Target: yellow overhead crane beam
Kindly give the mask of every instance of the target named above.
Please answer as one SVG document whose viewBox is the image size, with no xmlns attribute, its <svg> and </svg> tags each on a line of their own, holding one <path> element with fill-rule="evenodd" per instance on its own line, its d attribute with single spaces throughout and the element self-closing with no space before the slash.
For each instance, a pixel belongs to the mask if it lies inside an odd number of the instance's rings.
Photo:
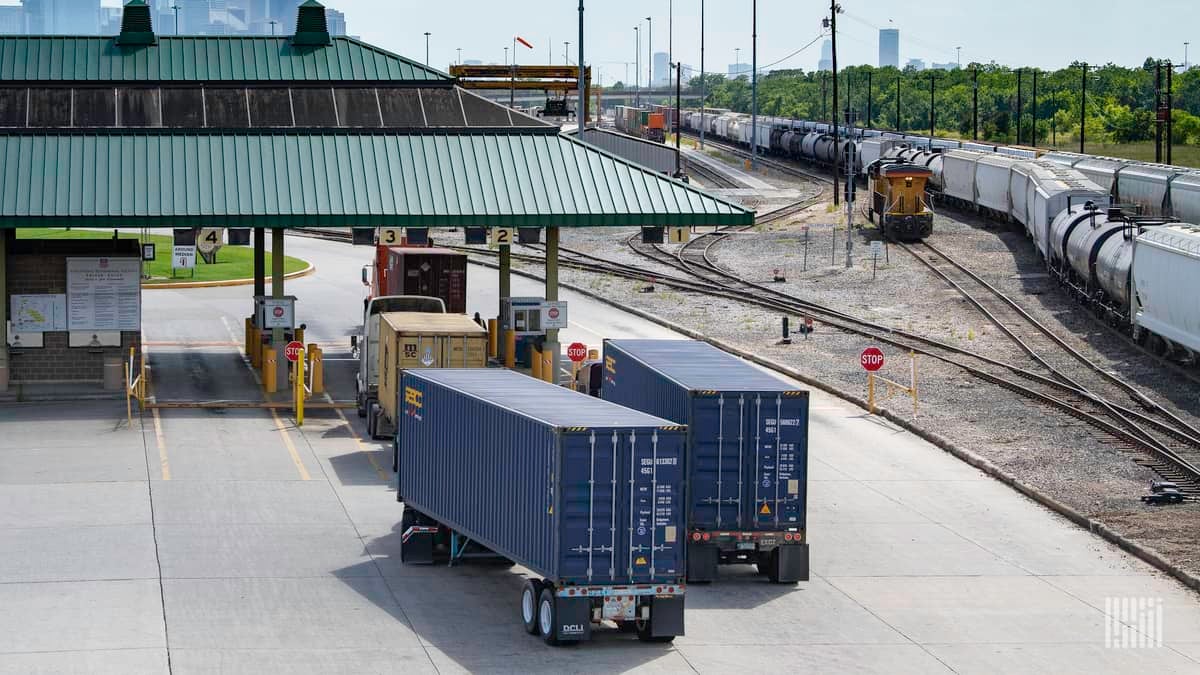
<svg viewBox="0 0 1200 675">
<path fill-rule="evenodd" d="M 500 91 L 501 90 L 533 90 L 549 92 L 569 92 L 578 90 L 579 80 L 579 68 L 570 66 L 508 65 L 455 65 L 450 67 L 450 74 L 458 79 L 458 84 L 469 89 Z M 584 67 L 584 96 L 590 111 L 591 103 L 591 67 Z"/>
</svg>

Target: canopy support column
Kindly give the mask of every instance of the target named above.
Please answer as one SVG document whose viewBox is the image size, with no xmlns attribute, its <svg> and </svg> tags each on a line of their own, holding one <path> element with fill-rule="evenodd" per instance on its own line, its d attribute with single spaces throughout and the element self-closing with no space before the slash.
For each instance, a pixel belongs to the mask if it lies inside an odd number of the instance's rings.
<svg viewBox="0 0 1200 675">
<path fill-rule="evenodd" d="M 15 238 L 15 230 L 6 230 L 0 233 L 0 393 L 8 392 L 9 382 L 9 366 L 7 322 L 9 307 L 8 291 L 6 282 L 7 274 L 7 260 L 9 249 L 9 240 Z"/>
<path fill-rule="evenodd" d="M 285 229 L 275 227 L 272 231 L 272 247 L 271 251 L 272 265 L 272 298 L 281 299 L 285 297 L 284 278 L 284 237 Z M 275 391 L 287 391 L 288 381 L 288 371 L 286 358 L 284 354 L 287 342 L 284 328 L 273 328 L 272 332 L 271 345 L 276 354 L 276 384 Z"/>
<path fill-rule="evenodd" d="M 515 328 L 509 324 L 509 317 L 504 314 L 504 300 L 511 297 L 511 249 L 509 245 L 503 244 L 499 247 L 499 276 L 498 293 L 499 297 L 498 318 L 497 324 L 501 330 L 498 336 L 498 352 L 502 364 L 507 357 L 508 343 L 507 332 Z"/>
<path fill-rule="evenodd" d="M 253 235 L 254 292 L 254 296 L 265 296 L 265 233 L 264 228 L 254 228 Z"/>
<path fill-rule="evenodd" d="M 559 297 L 559 249 L 560 231 L 558 226 L 550 226 L 546 231 L 545 296 L 546 301 L 557 301 Z M 546 340 L 543 351 L 549 354 L 551 374 L 547 379 L 557 385 L 560 369 L 559 329 L 546 329 Z"/>
</svg>

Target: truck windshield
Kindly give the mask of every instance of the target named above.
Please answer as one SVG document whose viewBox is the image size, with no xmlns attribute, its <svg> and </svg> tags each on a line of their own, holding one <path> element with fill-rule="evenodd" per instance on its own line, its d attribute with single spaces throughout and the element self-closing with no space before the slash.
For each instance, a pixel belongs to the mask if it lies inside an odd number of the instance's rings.
<svg viewBox="0 0 1200 675">
<path fill-rule="evenodd" d="M 371 303 L 370 310 L 371 314 L 398 312 L 446 313 L 443 301 L 437 298 L 417 296 L 396 296 L 392 297 L 377 298 Z"/>
</svg>

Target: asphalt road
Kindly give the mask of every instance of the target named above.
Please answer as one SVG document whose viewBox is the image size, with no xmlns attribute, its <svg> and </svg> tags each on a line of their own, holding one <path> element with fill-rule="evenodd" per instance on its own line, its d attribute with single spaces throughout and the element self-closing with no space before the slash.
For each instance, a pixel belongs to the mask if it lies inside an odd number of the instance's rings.
<svg viewBox="0 0 1200 675">
<path fill-rule="evenodd" d="M 285 411 L 167 409 L 135 416 L 130 429 L 122 403 L 20 404 L 0 409 L 0 672 L 223 673 L 340 673 L 481 671 L 852 672 L 903 673 L 1119 672 L 1194 673 L 1200 671 L 1200 602 L 1195 594 L 937 449 L 836 399 L 814 392 L 809 467 L 809 524 L 813 580 L 793 586 L 773 586 L 748 570 L 730 569 L 722 582 L 688 588 L 685 636 L 669 646 L 644 644 L 611 630 L 576 648 L 549 648 L 523 632 L 517 616 L 522 569 L 485 566 L 405 567 L 398 560 L 399 505 L 390 484 L 388 446 L 363 440 L 364 429 L 353 412 L 313 411 L 300 429 Z M 149 292 L 144 293 L 145 329 L 159 400 L 262 400 L 238 349 L 243 318 L 251 308 L 249 287 Z M 310 340 L 326 345 L 334 398 L 349 398 L 348 338 L 362 309 L 359 271 L 370 253 L 341 244 L 289 237 L 288 250 L 317 264 L 317 275 L 289 283 Z M 671 337 L 669 331 L 566 292 L 573 325 L 562 337 L 598 346 L 601 337 Z M 472 268 L 470 311 L 495 312 L 494 271 Z M 1105 612 L 1114 599 L 1140 599 L 1152 624 L 1131 615 L 1112 625 Z M 1152 643 L 1144 648 L 1113 648 L 1129 635 Z M 514 279 L 517 293 L 539 295 L 536 283 Z"/>
</svg>

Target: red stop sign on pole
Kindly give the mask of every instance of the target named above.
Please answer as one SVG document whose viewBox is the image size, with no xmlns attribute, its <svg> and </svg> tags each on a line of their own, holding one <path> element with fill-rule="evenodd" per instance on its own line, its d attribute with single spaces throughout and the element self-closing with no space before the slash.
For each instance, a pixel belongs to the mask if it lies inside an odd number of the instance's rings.
<svg viewBox="0 0 1200 675">
<path fill-rule="evenodd" d="M 582 343 L 576 342 L 568 346 L 567 353 L 570 360 L 577 363 L 585 360 L 587 356 L 587 346 Z"/>
<path fill-rule="evenodd" d="M 292 362 L 297 362 L 300 358 L 304 348 L 304 345 L 298 341 L 290 341 L 285 348 L 285 357 Z"/>
<path fill-rule="evenodd" d="M 884 354 L 878 347 L 869 347 L 862 352 L 860 358 L 860 362 L 865 371 L 874 372 L 880 370 L 884 364 Z"/>
</svg>

